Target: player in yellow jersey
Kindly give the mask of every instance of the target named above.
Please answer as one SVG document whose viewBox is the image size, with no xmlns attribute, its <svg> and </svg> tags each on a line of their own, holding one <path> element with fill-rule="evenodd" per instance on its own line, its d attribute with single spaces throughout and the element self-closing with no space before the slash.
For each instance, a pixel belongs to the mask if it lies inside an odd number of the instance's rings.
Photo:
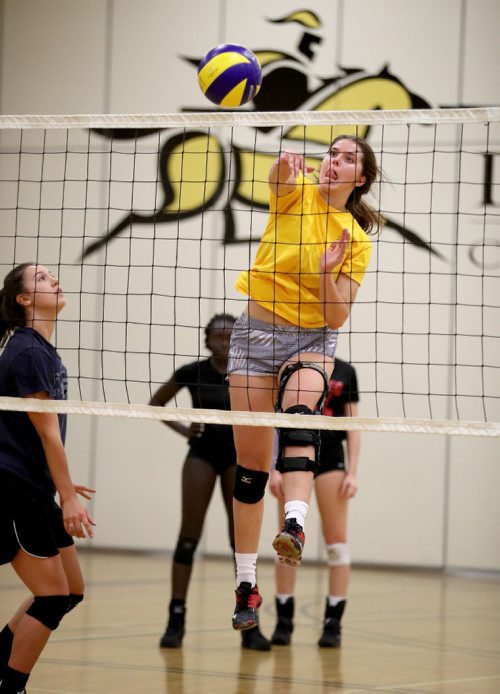
<svg viewBox="0 0 500 694">
<path fill-rule="evenodd" d="M 280 412 L 299 415 L 320 412 L 333 368 L 338 330 L 347 319 L 370 260 L 371 244 L 368 234 L 379 224 L 379 215 L 363 199 L 380 173 L 373 150 L 364 140 L 344 134 L 334 140 L 314 177 L 300 154 L 283 152 L 273 164 L 269 174 L 270 214 L 253 266 L 238 277 L 236 288 L 249 297 L 248 306 L 233 327 L 228 368 L 232 409 L 237 411 Z M 233 628 L 239 630 L 251 628 L 258 623 L 258 609 L 262 601 L 256 581 L 257 553 L 263 514 L 263 499 L 272 461 L 273 428 L 233 426 L 238 461 L 233 502 L 235 531 L 237 583 Z M 320 436 L 316 429 L 280 428 L 277 470 L 283 473 L 285 524 L 273 544 L 281 561 L 293 565 L 300 563 L 304 541 L 304 528 L 313 477 L 316 470 Z"/>
</svg>

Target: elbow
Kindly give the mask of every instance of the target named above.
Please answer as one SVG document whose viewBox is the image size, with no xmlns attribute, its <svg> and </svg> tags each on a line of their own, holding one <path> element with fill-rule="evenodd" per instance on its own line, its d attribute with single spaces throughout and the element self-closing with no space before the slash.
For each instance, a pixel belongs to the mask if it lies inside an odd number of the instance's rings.
<svg viewBox="0 0 500 694">
<path fill-rule="evenodd" d="M 327 325 L 330 329 L 335 330 L 337 330 L 341 328 L 345 322 L 345 320 L 340 321 L 338 320 L 333 321 L 331 320 L 327 320 Z"/>
<path fill-rule="evenodd" d="M 349 316 L 349 311 L 337 312 L 332 315 L 326 315 L 325 320 L 328 327 L 333 330 L 337 330 L 341 328 L 344 324 Z"/>
</svg>

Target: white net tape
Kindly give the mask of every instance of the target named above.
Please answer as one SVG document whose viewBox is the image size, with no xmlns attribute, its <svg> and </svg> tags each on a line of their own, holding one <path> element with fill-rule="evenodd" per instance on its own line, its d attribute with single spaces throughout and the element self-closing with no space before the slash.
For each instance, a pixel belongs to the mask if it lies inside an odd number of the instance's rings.
<svg viewBox="0 0 500 694">
<path fill-rule="evenodd" d="M 268 413 L 185 408 L 156 407 L 144 405 L 131 405 L 124 403 L 110 403 L 44 400 L 28 398 L 17 398 L 1 397 L 0 402 L 0 410 L 43 412 L 116 417 L 190 423 L 201 422 L 208 424 L 218 424 L 294 428 L 312 428 L 322 430 L 350 430 L 407 433 L 462 435 L 484 437 L 500 437 L 500 423 L 470 422 L 408 419 L 402 418 L 324 417 L 313 415 L 289 415 L 282 413 Z"/>
<path fill-rule="evenodd" d="M 463 109 L 428 109 L 372 111 L 318 111 L 254 112 L 250 111 L 230 112 L 209 112 L 176 114 L 120 114 L 70 115 L 0 115 L 0 128 L 41 128 L 45 129 L 76 128 L 137 128 L 243 126 L 317 125 L 383 125 L 477 123 L 496 122 L 500 121 L 500 107 L 486 107 Z"/>
</svg>

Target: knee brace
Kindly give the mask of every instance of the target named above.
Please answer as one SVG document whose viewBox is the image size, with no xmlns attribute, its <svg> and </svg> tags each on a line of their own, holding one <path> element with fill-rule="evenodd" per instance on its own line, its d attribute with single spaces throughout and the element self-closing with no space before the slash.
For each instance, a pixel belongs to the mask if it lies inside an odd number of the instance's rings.
<svg viewBox="0 0 500 694">
<path fill-rule="evenodd" d="M 287 428 L 278 428 L 279 445 L 276 468 L 279 472 L 308 471 L 317 473 L 320 445 L 320 434 L 319 430 Z M 283 397 L 288 381 L 295 372 L 305 368 L 316 370 L 322 375 L 324 383 L 323 392 L 316 405 L 316 411 L 311 410 L 308 406 L 299 404 L 286 409 L 283 413 L 305 415 L 320 414 L 328 389 L 328 379 L 324 370 L 314 362 L 297 362 L 287 366 L 283 371 L 280 380 L 275 408 L 276 412 L 283 412 L 282 405 Z M 310 445 L 314 446 L 314 460 L 304 456 L 297 457 L 285 456 L 284 452 L 286 447 L 301 447 Z"/>
<path fill-rule="evenodd" d="M 325 399 L 329 391 L 329 380 L 324 368 L 313 362 L 302 362 L 298 361 L 288 365 L 281 374 L 278 389 L 278 393 L 275 405 L 275 412 L 282 412 L 282 402 L 284 393 L 289 380 L 294 373 L 303 369 L 311 369 L 318 372 L 323 377 L 323 391 L 319 398 L 315 409 L 315 413 L 321 414 Z"/>
<path fill-rule="evenodd" d="M 68 610 L 69 602 L 69 595 L 53 595 L 49 596 L 35 596 L 33 603 L 25 613 L 37 620 L 49 629 L 53 631 L 58 627 L 61 620 Z"/>
<path fill-rule="evenodd" d="M 331 567 L 341 566 L 346 565 L 350 565 L 350 557 L 348 545 L 347 543 L 334 543 L 326 546 L 327 558 L 327 565 Z"/>
<path fill-rule="evenodd" d="M 269 473 L 261 471 L 256 471 L 237 465 L 236 468 L 234 492 L 233 495 L 235 499 L 243 503 L 252 504 L 259 502 L 264 497 L 266 484 L 267 484 Z"/>
<path fill-rule="evenodd" d="M 317 469 L 317 461 L 319 457 L 320 441 L 320 432 L 316 430 L 293 428 L 278 428 L 279 447 L 276 468 L 281 473 L 300 471 L 308 471 L 316 473 Z M 312 445 L 314 448 L 314 461 L 305 456 L 295 456 L 285 455 L 285 448 L 290 447 L 302 447 Z M 305 405 L 296 405 L 285 410 L 286 414 L 310 415 L 315 413 Z"/>
<path fill-rule="evenodd" d="M 188 566 L 193 565 L 193 558 L 199 540 L 195 538 L 189 538 L 180 534 L 178 540 L 174 553 L 173 558 L 175 562 Z"/>
<path fill-rule="evenodd" d="M 84 597 L 83 594 L 78 594 L 70 593 L 69 596 L 67 612 L 69 612 L 75 608 L 79 603 L 83 601 Z"/>
</svg>

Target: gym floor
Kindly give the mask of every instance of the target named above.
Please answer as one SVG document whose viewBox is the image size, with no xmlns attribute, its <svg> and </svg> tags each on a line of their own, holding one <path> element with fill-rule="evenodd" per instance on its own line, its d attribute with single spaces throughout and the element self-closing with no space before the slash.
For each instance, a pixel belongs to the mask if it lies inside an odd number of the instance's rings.
<svg viewBox="0 0 500 694">
<path fill-rule="evenodd" d="M 195 564 L 188 603 L 187 628 L 182 649 L 158 649 L 158 642 L 165 626 L 170 580 L 170 559 L 167 555 L 100 551 L 82 551 L 80 555 L 87 582 L 86 601 L 66 617 L 47 645 L 29 681 L 29 694 L 97 694 L 229 693 L 240 694 L 339 692 L 358 694 L 365 692 L 410 694 L 498 694 L 500 690 L 500 577 L 496 575 L 447 575 L 439 572 L 353 567 L 348 608 L 344 616 L 342 649 L 319 649 L 317 645 L 325 599 L 326 573 L 323 567 L 305 563 L 299 570 L 296 597 L 296 624 L 291 647 L 274 647 L 269 653 L 241 650 L 239 635 L 231 629 L 231 616 L 234 605 L 234 584 L 232 564 L 228 559 L 199 559 Z M 2 626 L 26 594 L 10 566 L 0 568 L 0 617 Z M 259 563 L 259 586 L 265 601 L 260 611 L 262 632 L 269 637 L 274 626 L 274 600 L 273 563 Z"/>
</svg>

